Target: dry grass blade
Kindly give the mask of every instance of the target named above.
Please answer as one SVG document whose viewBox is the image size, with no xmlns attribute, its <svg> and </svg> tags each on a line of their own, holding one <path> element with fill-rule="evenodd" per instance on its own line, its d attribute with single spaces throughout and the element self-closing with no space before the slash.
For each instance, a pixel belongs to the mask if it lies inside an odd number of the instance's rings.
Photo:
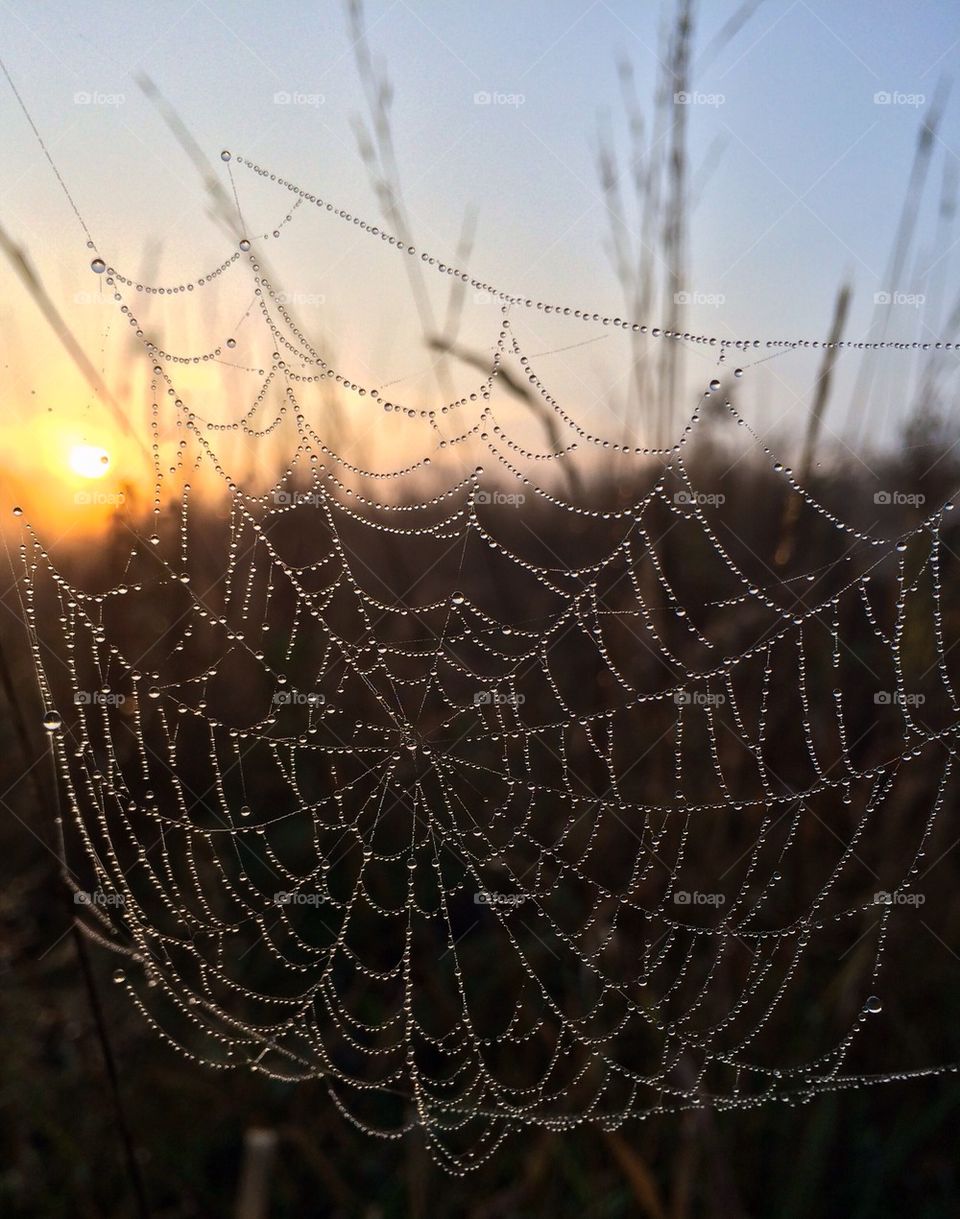
<svg viewBox="0 0 960 1219">
<path fill-rule="evenodd" d="M 941 80 L 918 132 L 914 156 L 906 187 L 895 237 L 883 284 L 886 300 L 877 302 L 873 326 L 880 325 L 879 333 L 872 337 L 879 343 L 887 339 L 894 295 L 901 285 L 903 273 L 913 242 L 920 207 L 948 91 L 947 87 Z M 864 355 L 850 401 L 848 421 L 853 424 L 854 439 L 862 437 L 869 413 L 862 407 L 870 401 L 877 368 L 876 352 L 867 351 Z M 874 422 L 878 430 L 883 423 L 883 419 Z"/>
<path fill-rule="evenodd" d="M 641 1157 L 629 1145 L 621 1135 L 613 1131 L 606 1131 L 605 1138 L 617 1163 L 629 1183 L 635 1199 L 643 1214 L 653 1219 L 669 1219 L 655 1178 Z"/>
<path fill-rule="evenodd" d="M 764 2 L 764 0 L 746 0 L 730 17 L 700 55 L 696 65 L 698 73 L 711 64 L 752 18 Z"/>
<path fill-rule="evenodd" d="M 270 1180 L 276 1151 L 277 1135 L 272 1129 L 252 1128 L 246 1132 L 244 1144 L 244 1156 L 241 1178 L 235 1210 L 235 1219 L 267 1219 L 269 1204 L 269 1194 Z"/>
<path fill-rule="evenodd" d="M 135 78 L 145 96 L 153 102 L 172 133 L 202 178 L 213 204 L 213 215 L 232 237 L 239 238 L 238 224 L 230 197 L 217 175 L 212 164 L 183 121 L 149 76 L 141 72 Z"/>
<path fill-rule="evenodd" d="M 538 395 L 534 394 L 507 369 L 501 365 L 498 371 L 498 378 L 501 384 L 524 403 L 536 417 L 545 430 L 551 449 L 558 453 L 565 447 L 563 435 L 556 416 Z M 490 370 L 489 356 L 471 351 L 441 336 L 435 336 L 427 340 L 431 349 L 448 354 L 487 375 Z M 581 480 L 570 462 L 564 461 L 561 466 L 571 495 L 578 496 L 582 490 Z"/>
<path fill-rule="evenodd" d="M 800 464 L 799 481 L 803 486 L 808 486 L 824 416 L 829 399 L 833 375 L 839 352 L 837 345 L 843 334 L 853 290 L 849 284 L 844 284 L 838 292 L 829 337 L 816 387 L 816 397 L 808 422 Z M 785 566 L 793 554 L 801 501 L 799 496 L 791 495 L 787 502 L 781 526 L 780 539 L 775 556 L 775 565 Z"/>
<path fill-rule="evenodd" d="M 14 241 L 0 224 L 0 246 L 48 324 L 96 395 L 100 399 L 124 434 L 133 441 L 152 472 L 152 461 L 150 452 L 140 436 L 131 425 L 125 412 L 117 401 L 54 304 L 23 250 Z"/>
</svg>

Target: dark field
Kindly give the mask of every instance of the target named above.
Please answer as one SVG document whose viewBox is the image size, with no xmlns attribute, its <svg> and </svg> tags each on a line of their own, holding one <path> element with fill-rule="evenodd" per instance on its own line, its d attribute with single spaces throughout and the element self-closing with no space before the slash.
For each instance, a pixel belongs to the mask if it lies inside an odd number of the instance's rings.
<svg viewBox="0 0 960 1219">
<path fill-rule="evenodd" d="M 535 1128 L 512 1133 L 492 1163 L 460 1180 L 431 1163 L 420 1132 L 386 1143 L 358 1133 L 338 1115 L 321 1080 L 291 1083 L 193 1064 L 158 1039 L 111 978 L 118 958 L 95 942 L 87 947 L 129 1126 L 156 1217 L 230 1214 L 250 1130 L 272 1131 L 277 1140 L 268 1214 L 282 1216 L 824 1216 L 951 1215 L 957 1194 L 955 1073 L 898 1082 L 885 1076 L 960 1061 L 954 1011 L 960 992 L 956 776 L 943 772 L 956 740 L 932 633 L 927 534 L 914 535 L 902 559 L 911 590 L 901 621 L 900 664 L 922 734 L 906 755 L 901 709 L 875 697 L 896 684 L 889 648 L 879 642 L 859 599 L 843 591 L 853 576 L 870 570 L 869 609 L 882 632 L 897 631 L 897 552 L 861 546 L 806 507 L 792 524 L 783 479 L 752 459 L 729 471 L 718 444 L 689 455 L 691 482 L 726 501 L 706 509 L 713 530 L 751 581 L 777 598 L 777 610 L 756 602 L 710 605 L 734 594 L 698 526 L 657 502 L 645 512 L 633 562 L 637 585 L 613 571 L 597 583 L 606 661 L 573 629 L 550 645 L 559 694 L 531 665 L 505 723 L 497 706 L 470 705 L 471 687 L 452 667 L 441 683 L 448 702 L 416 699 L 403 709 L 421 744 L 397 769 L 393 818 L 378 826 L 377 853 L 401 851 L 410 831 L 409 791 L 432 782 L 422 747 L 456 765 L 463 807 L 446 828 L 452 839 L 468 841 L 473 817 L 519 877 L 539 866 L 534 842 L 543 844 L 555 920 L 584 938 L 598 897 L 564 867 L 586 844 L 560 835 L 571 805 L 542 795 L 562 788 L 549 750 L 524 756 L 510 732 L 558 718 L 557 697 L 580 718 L 623 704 L 611 667 L 652 696 L 705 666 L 703 647 L 665 602 L 649 554 L 700 633 L 731 657 L 774 637 L 786 609 L 799 615 L 837 596 L 837 614 L 817 612 L 803 626 L 811 730 L 824 773 L 868 775 L 792 801 L 817 781 L 804 739 L 795 647 L 785 640 L 771 651 L 764 742 L 769 791 L 719 705 L 715 743 L 734 807 L 695 815 L 681 859 L 684 819 L 674 771 L 673 703 L 618 711 L 609 730 L 625 804 L 663 807 L 651 823 L 665 868 L 652 867 L 630 892 L 653 921 L 622 919 L 602 958 L 606 977 L 633 978 L 641 945 L 661 942 L 672 885 L 737 898 L 769 795 L 782 802 L 755 867 L 781 876 L 764 907 L 763 926 L 783 926 L 800 917 L 838 866 L 819 914 L 823 925 L 750 1051 L 755 1062 L 785 1067 L 825 1051 L 856 1018 L 868 993 L 882 994 L 883 1013 L 859 1035 L 840 1074 L 883 1074 L 885 1081 L 859 1090 L 795 1087 L 758 1108 L 711 1106 L 627 1122 L 616 1131 L 585 1124 L 563 1134 Z M 4 970 L 0 1201 L 6 1214 L 122 1217 L 134 1213 L 115 1112 L 71 921 L 78 909 L 55 861 L 56 796 L 19 606 L 12 588 L 4 596 L 3 645 L 11 694 L 24 712 L 3 717 L 3 879 L 0 914 Z M 400 542 L 339 517 L 337 535 L 366 594 L 415 609 L 462 593 L 469 604 L 523 630 L 557 612 L 550 595 L 504 555 L 426 557 L 431 541 Z M 924 505 L 876 505 L 874 485 L 844 466 L 810 480 L 809 491 L 846 523 L 895 540 L 948 500 L 960 477 L 950 457 L 933 464 L 932 442 L 918 436 L 877 478 Z M 393 730 L 372 691 L 322 659 L 322 631 L 306 632 L 292 660 L 285 647 L 294 608 L 281 583 L 271 601 L 265 663 L 324 693 L 333 710 L 310 740 L 321 748 L 379 747 Z M 129 603 L 105 624 L 108 637 L 174 686 L 188 671 L 218 658 L 221 641 L 212 633 L 170 653 L 183 588 L 153 589 L 161 558 L 176 553 L 176 519 L 161 521 L 161 546 L 128 569 Z M 523 505 L 484 508 L 482 524 L 528 561 L 576 568 L 597 560 L 624 531 L 623 522 L 568 518 L 531 498 Z M 452 856 L 442 864 L 444 885 L 463 897 L 452 913 L 472 1010 L 495 1023 L 518 989 L 497 917 L 474 903 Z M 384 616 L 376 630 L 397 675 L 413 679 L 431 661 L 438 638 L 469 667 L 477 658 L 435 610 Z M 209 715 L 240 730 L 264 715 L 272 686 L 227 661 L 207 693 Z M 216 557 L 226 553 L 226 523 L 199 510 L 191 522 L 191 588 L 213 612 L 230 609 Z M 627 818 L 598 817 L 590 855 L 591 881 L 623 892 L 640 839 Z M 948 644 L 960 636 L 960 525 L 946 515 L 939 551 L 947 677 L 960 682 L 960 657 Z M 299 566 L 329 550 L 331 535 L 312 506 L 264 521 L 279 552 Z M 695 705 L 684 732 L 682 802 L 694 806 L 718 800 L 705 718 Z M 116 582 L 131 541 L 121 521 L 96 553 L 53 553 L 74 584 L 98 590 Z M 709 951 L 692 950 L 686 985 L 666 996 L 684 950 L 678 944 L 650 974 L 648 993 L 676 1021 L 711 968 Z M 441 937 L 423 949 L 419 1019 L 442 1022 L 450 1000 Z M 595 750 L 574 723 L 566 736 L 568 764 L 582 798 L 603 799 L 610 787 Z M 38 580 L 38 623 L 56 702 L 73 731 L 49 586 Z M 715 968 L 701 1017 L 705 1027 L 723 1015 L 751 963 L 746 943 Z M 537 783 L 529 840 L 515 841 L 509 813 L 485 824 L 482 813 L 502 802 L 510 777 Z M 359 851 L 332 823 L 318 832 L 333 895 L 356 881 Z M 732 680 L 742 718 L 755 728 L 762 718 L 764 651 L 735 665 Z M 289 794 L 254 748 L 245 767 L 249 803 L 278 815 Z M 570 1010 L 589 999 L 590 981 L 562 953 L 537 963 Z M 390 1009 L 397 996 L 346 973 L 335 978 L 340 999 L 372 1018 Z M 238 941 L 232 965 L 249 984 L 283 993 L 284 968 Z M 621 625 L 637 612 L 637 587 L 676 663 L 668 665 Z M 890 911 L 881 973 L 872 981 L 883 892 L 898 889 L 914 863 L 909 889 L 924 901 Z M 587 492 L 600 507 L 636 500 L 657 475 L 643 470 Z M 323 622 L 341 638 L 362 641 L 366 627 L 347 598 L 328 604 Z M 180 771 L 201 791 L 207 767 L 204 740 L 183 734 Z M 312 834 L 264 820 L 271 847 L 301 857 Z M 618 1052 L 637 1067 L 663 1049 L 651 1033 L 618 1041 Z M 80 890 L 96 883 L 66 817 L 68 859 Z M 387 1123 L 407 1116 L 396 1096 L 371 1094 L 363 1112 Z M 385 968 L 399 945 L 369 925 L 365 959 Z M 222 864 L 235 888 L 244 872 L 268 906 L 270 885 L 252 863 Z M 537 1070 L 551 1043 L 548 1024 L 541 1045 L 500 1065 L 504 1071 Z M 81 914 L 105 938 L 126 946 L 122 917 Z M 384 867 L 377 898 L 396 906 L 407 876 Z M 304 781 L 323 793 L 333 782 L 325 760 L 306 767 Z M 682 910 L 686 923 L 710 928 L 718 910 Z M 710 1070 L 702 1092 L 729 1092 L 729 1080 Z M 363 1071 L 363 1062 L 331 1041 L 341 1067 Z M 877 774 L 892 779 L 884 800 L 870 811 Z M 209 1044 L 181 1021 L 186 1045 L 210 1053 Z M 172 797 L 156 778 L 152 800 L 165 812 Z M 198 863 L 203 887 L 213 887 L 214 860 Z M 324 932 L 307 917 L 297 929 L 323 943 Z M 544 931 L 515 931 L 531 952 Z M 837 731 L 834 690 L 842 697 L 845 736 Z M 134 737 L 115 734 L 128 764 Z M 678 1077 L 692 1078 L 694 1061 L 679 1061 Z M 196 825 L 210 810 L 201 802 L 190 809 Z M 360 839 L 371 832 L 358 801 Z M 345 754 L 336 781 L 351 775 Z"/>
</svg>

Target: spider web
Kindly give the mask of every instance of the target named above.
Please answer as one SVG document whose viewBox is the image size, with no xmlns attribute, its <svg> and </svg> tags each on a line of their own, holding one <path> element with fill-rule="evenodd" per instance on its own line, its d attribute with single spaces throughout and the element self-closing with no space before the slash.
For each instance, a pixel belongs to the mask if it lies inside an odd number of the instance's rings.
<svg viewBox="0 0 960 1219">
<path fill-rule="evenodd" d="M 739 376 L 771 355 L 820 342 L 731 340 L 653 327 L 504 293 L 235 156 L 233 164 L 294 194 L 294 205 L 275 230 L 247 239 L 213 272 L 172 287 L 142 284 L 93 259 L 152 366 L 154 523 L 105 584 L 84 588 L 24 522 L 22 596 L 61 794 L 60 851 L 86 930 L 127 960 L 114 977 L 164 1041 L 206 1066 L 320 1081 L 342 1114 L 365 1131 L 393 1138 L 421 1126 L 438 1161 L 456 1173 L 482 1164 L 509 1133 L 536 1124 L 563 1130 L 707 1105 L 737 1109 L 948 1068 L 852 1069 L 858 1040 L 882 1018 L 884 948 L 892 919 L 910 916 L 909 890 L 937 820 L 954 799 L 958 714 L 942 608 L 945 503 L 902 538 L 882 538 L 839 519 L 774 458 L 727 395 Z M 489 368 L 472 389 L 438 409 L 420 408 L 347 378 L 308 339 L 257 255 L 259 246 L 315 207 L 501 302 Z M 713 370 L 676 444 L 658 449 L 597 436 L 560 405 L 511 323 L 527 309 L 576 321 L 593 340 L 604 327 L 704 351 Z M 252 317 L 275 348 L 269 369 L 236 367 L 254 386 L 226 423 L 178 384 L 178 365 L 226 360 L 237 339 L 198 355 L 167 351 L 136 319 L 137 294 L 179 296 L 241 274 L 253 281 Z M 817 536 L 818 566 L 788 577 L 757 562 L 724 523 L 722 496 L 697 486 L 692 452 L 704 427 L 725 416 L 799 504 L 802 536 Z M 330 383 L 407 434 L 416 427 L 421 455 L 397 469 L 363 469 L 338 452 L 324 432 L 323 394 Z M 593 449 L 637 460 L 630 501 L 600 506 L 554 472 Z M 496 389 L 507 362 L 519 368 L 562 441 L 546 453 L 515 441 Z M 257 446 L 293 427 L 293 457 L 267 489 L 246 491 L 217 445 L 239 436 Z M 921 773 L 926 802 L 906 858 L 875 860 L 867 889 L 858 867 L 887 811 L 914 793 Z M 229 504 L 212 553 L 209 521 L 187 481 L 203 470 L 221 482 Z M 869 952 L 845 1000 L 828 1000 L 847 951 Z M 479 447 L 495 462 L 453 474 L 455 454 Z M 928 661 L 918 673 L 904 661 L 921 637 Z M 161 434 L 179 436 L 173 464 L 161 461 Z M 826 1014 L 802 1029 L 796 1013 L 815 1002 Z"/>
</svg>

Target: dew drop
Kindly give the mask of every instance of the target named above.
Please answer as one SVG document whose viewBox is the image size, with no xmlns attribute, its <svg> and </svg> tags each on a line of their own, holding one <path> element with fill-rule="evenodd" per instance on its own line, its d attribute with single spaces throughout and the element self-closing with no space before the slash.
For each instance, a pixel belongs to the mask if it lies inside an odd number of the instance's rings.
<svg viewBox="0 0 960 1219">
<path fill-rule="evenodd" d="M 743 373 L 743 368 L 735 368 L 733 375 L 737 378 L 742 377 Z"/>
<path fill-rule="evenodd" d="M 251 808 L 245 804 L 240 807 L 239 812 L 241 817 L 249 817 L 251 814 Z"/>
<path fill-rule="evenodd" d="M 103 259 L 96 257 L 91 261 L 90 266 L 92 271 L 97 274 L 103 274 L 106 269 L 106 265 Z"/>
<path fill-rule="evenodd" d="M 720 381 L 716 379 L 712 379 L 709 384 L 709 393 L 715 393 L 720 387 Z"/>
<path fill-rule="evenodd" d="M 226 341 L 226 346 L 231 349 L 236 348 L 236 340 L 233 338 L 228 338 Z"/>
<path fill-rule="evenodd" d="M 227 162 L 231 161 L 231 152 L 225 149 L 221 151 L 220 157 L 222 161 Z"/>
<path fill-rule="evenodd" d="M 879 1013 L 882 1009 L 883 1005 L 881 999 L 876 996 L 869 996 L 864 1005 L 864 1010 L 871 1014 Z"/>
<path fill-rule="evenodd" d="M 42 723 L 45 730 L 51 733 L 58 731 L 62 725 L 62 717 L 55 711 L 49 711 L 44 715 Z"/>
<path fill-rule="evenodd" d="M 249 240 L 245 238 L 242 238 L 239 243 L 239 249 L 244 252 L 250 251 L 251 245 Z"/>
</svg>

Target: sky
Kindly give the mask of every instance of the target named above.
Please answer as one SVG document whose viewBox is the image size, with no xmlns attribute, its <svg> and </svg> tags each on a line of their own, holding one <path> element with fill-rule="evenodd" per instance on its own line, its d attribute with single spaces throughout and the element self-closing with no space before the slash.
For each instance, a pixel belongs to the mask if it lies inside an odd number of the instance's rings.
<svg viewBox="0 0 960 1219">
<path fill-rule="evenodd" d="M 941 79 L 955 78 L 960 61 L 960 14 L 951 5 L 767 0 L 717 56 L 703 56 L 737 4 L 705 0 L 696 9 L 694 96 L 688 115 L 693 165 L 713 166 L 700 188 L 691 227 L 688 326 L 710 334 L 767 338 L 823 337 L 839 282 L 849 276 L 855 289 L 848 337 L 867 335 L 877 292 L 902 293 L 892 313 L 891 337 L 932 338 L 955 294 L 955 234 L 937 218 L 942 180 L 960 165 L 957 98 L 951 98 L 936 142 L 912 254 L 897 284 L 885 279 L 919 124 Z M 89 2 L 11 3 L 0 8 L 0 44 L 7 69 L 105 259 L 132 274 L 155 243 L 158 280 L 177 283 L 229 254 L 223 232 L 209 219 L 205 189 L 137 78 L 148 74 L 215 165 L 226 147 L 373 221 L 381 218 L 353 130 L 363 104 L 345 10 L 340 3 Z M 627 148 L 616 62 L 629 58 L 645 107 L 655 84 L 662 8 L 617 0 L 491 0 L 487 4 L 368 0 L 368 38 L 392 81 L 394 137 L 406 204 L 418 245 L 452 259 L 466 211 L 476 208 L 477 227 L 470 265 L 476 275 L 510 291 L 615 313 L 623 303 L 605 246 L 608 218 L 596 169 L 597 129 L 607 123 L 622 152 Z M 3 172 L 0 176 L 0 225 L 25 250 L 81 341 L 107 369 L 117 331 L 105 329 L 102 311 L 82 308 L 92 288 L 84 236 L 8 83 L 0 78 Z M 410 314 L 410 298 L 364 252 L 352 266 L 344 237 L 311 216 L 291 241 L 287 286 L 308 297 L 322 278 L 322 325 L 345 356 L 376 370 L 381 384 L 413 373 L 425 360 L 399 318 Z M 63 384 L 85 397 L 6 264 L 0 269 L 6 351 L 1 348 L 6 419 L 19 425 Z M 808 399 L 817 364 L 785 361 L 755 387 L 758 408 L 778 423 Z M 567 392 L 604 372 L 602 359 L 557 371 Z M 274 200 L 254 186 L 248 204 L 269 227 Z M 852 359 L 841 370 L 841 387 L 853 384 Z M 890 375 L 896 387 L 910 359 Z"/>
</svg>

